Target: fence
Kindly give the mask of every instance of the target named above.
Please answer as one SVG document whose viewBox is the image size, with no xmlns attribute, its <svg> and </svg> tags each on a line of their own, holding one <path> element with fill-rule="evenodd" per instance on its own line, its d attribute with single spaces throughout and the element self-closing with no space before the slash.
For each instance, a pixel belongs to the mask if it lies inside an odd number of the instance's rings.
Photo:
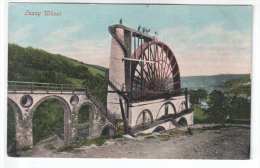
<svg viewBox="0 0 260 168">
<path fill-rule="evenodd" d="M 39 90 L 48 92 L 53 91 L 65 92 L 68 91 L 85 91 L 86 89 L 87 88 L 77 85 L 68 84 L 64 84 L 46 83 L 32 82 L 14 81 L 8 81 L 8 91 L 28 91 L 28 90 L 32 92 L 32 91 Z"/>
</svg>

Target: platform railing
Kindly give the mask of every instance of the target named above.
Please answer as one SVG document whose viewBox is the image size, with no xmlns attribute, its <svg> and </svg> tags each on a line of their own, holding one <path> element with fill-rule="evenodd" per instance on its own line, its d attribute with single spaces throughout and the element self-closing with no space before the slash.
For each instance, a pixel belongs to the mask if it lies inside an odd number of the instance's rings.
<svg viewBox="0 0 260 168">
<path fill-rule="evenodd" d="M 8 91 L 35 91 L 37 90 L 49 92 L 54 91 L 64 92 L 69 91 L 84 91 L 87 89 L 84 87 L 79 85 L 65 84 L 46 83 L 33 82 L 15 81 L 8 81 Z"/>
</svg>

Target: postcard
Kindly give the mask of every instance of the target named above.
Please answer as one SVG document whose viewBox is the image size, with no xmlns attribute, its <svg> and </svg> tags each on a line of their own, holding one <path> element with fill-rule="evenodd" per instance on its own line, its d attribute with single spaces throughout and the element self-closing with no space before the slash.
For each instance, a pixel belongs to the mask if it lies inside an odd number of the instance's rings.
<svg viewBox="0 0 260 168">
<path fill-rule="evenodd" d="M 25 3 L 13 2 L 8 4 L 8 80 L 7 111 L 7 152 L 9 157 L 85 158 L 124 158 L 147 159 L 226 159 L 245 160 L 250 159 L 251 87 L 252 30 L 253 22 L 253 7 L 249 5 L 199 5 L 185 4 L 181 5 L 167 4 L 125 4 L 61 3 Z"/>
</svg>

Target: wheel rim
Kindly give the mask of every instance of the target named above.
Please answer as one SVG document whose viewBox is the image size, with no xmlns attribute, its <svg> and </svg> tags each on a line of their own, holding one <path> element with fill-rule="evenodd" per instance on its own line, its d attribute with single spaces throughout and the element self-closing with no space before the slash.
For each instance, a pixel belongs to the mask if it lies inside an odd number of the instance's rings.
<svg viewBox="0 0 260 168">
<path fill-rule="evenodd" d="M 137 99 L 150 97 L 159 93 L 179 90 L 181 86 L 180 83 L 180 74 L 179 69 L 176 58 L 170 48 L 165 44 L 159 41 L 153 40 L 154 41 L 146 42 L 142 43 L 134 52 L 131 57 L 142 61 L 137 62 L 133 62 L 131 67 L 132 71 L 131 70 L 132 87 L 131 85 L 133 95 L 132 96 L 133 99 Z"/>
</svg>

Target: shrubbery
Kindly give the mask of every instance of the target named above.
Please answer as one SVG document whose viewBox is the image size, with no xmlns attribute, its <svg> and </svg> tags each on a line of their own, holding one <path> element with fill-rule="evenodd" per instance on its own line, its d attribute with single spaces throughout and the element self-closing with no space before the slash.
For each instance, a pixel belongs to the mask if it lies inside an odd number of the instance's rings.
<svg viewBox="0 0 260 168">
<path fill-rule="evenodd" d="M 207 95 L 203 89 L 195 90 L 190 91 L 190 100 L 192 104 L 194 111 L 195 116 L 194 117 L 195 122 L 200 123 L 204 122 L 213 123 L 223 123 L 227 122 L 231 120 L 241 119 L 250 121 L 251 103 L 251 87 L 249 78 L 245 77 L 245 78 L 227 81 L 224 85 L 222 90 L 213 90 Z M 206 107 L 201 102 L 206 103 Z"/>
<path fill-rule="evenodd" d="M 64 111 L 63 106 L 58 100 L 54 99 L 49 99 L 47 100 L 41 104 L 39 106 L 33 113 L 33 143 L 35 144 L 44 139 L 48 137 L 53 135 L 57 135 L 61 137 L 59 138 L 65 138 L 63 137 L 64 131 Z"/>
</svg>

